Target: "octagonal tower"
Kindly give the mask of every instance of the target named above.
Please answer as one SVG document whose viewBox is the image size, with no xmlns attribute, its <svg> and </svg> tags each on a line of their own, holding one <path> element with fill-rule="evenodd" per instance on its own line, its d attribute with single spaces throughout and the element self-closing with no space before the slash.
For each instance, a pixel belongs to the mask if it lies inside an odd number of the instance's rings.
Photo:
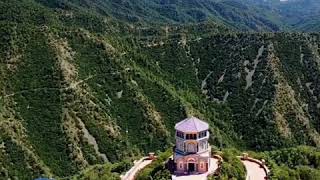
<svg viewBox="0 0 320 180">
<path fill-rule="evenodd" d="M 209 135 L 209 125 L 205 122 L 195 117 L 190 117 L 180 122 L 175 125 L 176 135 L 176 143 L 174 155 L 175 169 L 176 174 L 191 174 L 204 173 L 208 171 L 209 163 L 210 161 L 211 149 L 208 143 Z"/>
</svg>

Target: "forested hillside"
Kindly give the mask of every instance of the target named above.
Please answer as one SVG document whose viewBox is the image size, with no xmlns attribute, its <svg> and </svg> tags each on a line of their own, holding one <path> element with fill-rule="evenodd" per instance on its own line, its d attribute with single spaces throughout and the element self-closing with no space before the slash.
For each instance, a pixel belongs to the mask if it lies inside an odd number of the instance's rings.
<svg viewBox="0 0 320 180">
<path fill-rule="evenodd" d="M 124 8 L 119 13 L 130 14 L 132 9 L 120 3 L 109 1 L 80 1 L 2 0 L 0 6 L 0 176 L 12 179 L 27 179 L 38 177 L 42 175 L 56 177 L 69 177 L 92 165 L 104 163 L 113 163 L 139 156 L 151 151 L 161 151 L 171 147 L 173 140 L 173 130 L 174 124 L 187 116 L 193 115 L 208 121 L 212 132 L 211 142 L 214 146 L 254 150 L 270 150 L 304 144 L 320 147 L 319 125 L 320 71 L 320 36 L 317 32 L 312 34 L 294 33 L 259 33 L 235 32 L 227 25 L 214 20 L 197 24 L 160 24 L 152 26 L 145 21 L 133 23 L 111 13 L 103 3 L 112 3 Z"/>
<path fill-rule="evenodd" d="M 183 45 L 183 41 L 176 41 L 160 46 L 151 48 L 148 52 L 152 54 L 150 59 L 158 59 L 155 63 L 163 70 L 170 74 L 166 79 L 177 86 L 177 89 L 187 89 L 195 92 L 200 91 L 209 102 L 214 102 L 230 109 L 230 122 L 223 121 L 229 124 L 231 128 L 248 146 L 257 149 L 271 149 L 275 147 L 306 143 L 315 145 L 319 145 L 319 106 L 318 101 L 319 95 L 318 91 L 319 67 L 319 35 L 285 34 L 244 34 L 233 33 L 229 34 L 219 34 L 206 38 L 190 41 Z M 174 51 L 169 51 L 173 47 Z"/>
<path fill-rule="evenodd" d="M 86 11 L 95 12 L 104 16 L 111 16 L 118 19 L 132 23 L 163 24 L 174 24 L 189 23 L 204 22 L 209 20 L 217 22 L 237 31 L 301 31 L 312 32 L 320 30 L 318 17 L 320 16 L 320 2 L 316 0 L 281 1 L 277 0 L 189 0 L 187 1 L 179 0 L 92 0 L 86 1 L 72 0 L 35 0 L 47 7 L 69 10 L 74 9 L 81 9 Z"/>
</svg>

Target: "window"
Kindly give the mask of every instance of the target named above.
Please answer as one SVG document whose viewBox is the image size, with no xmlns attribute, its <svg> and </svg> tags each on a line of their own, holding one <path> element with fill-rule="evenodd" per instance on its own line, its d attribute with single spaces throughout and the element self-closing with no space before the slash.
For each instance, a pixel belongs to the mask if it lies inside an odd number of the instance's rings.
<svg viewBox="0 0 320 180">
<path fill-rule="evenodd" d="M 199 138 L 202 138 L 207 136 L 207 131 L 204 131 L 199 133 Z"/>
<path fill-rule="evenodd" d="M 203 164 L 205 163 L 201 162 L 200 164 L 200 168 L 203 169 Z"/>
<path fill-rule="evenodd" d="M 197 139 L 197 134 L 186 134 L 186 139 Z"/>
<path fill-rule="evenodd" d="M 207 149 L 206 144 L 207 144 L 206 141 L 202 141 L 201 144 L 201 146 L 202 150 L 206 150 Z"/>
<path fill-rule="evenodd" d="M 184 151 L 184 145 L 181 141 L 181 143 L 179 143 L 179 149 L 182 151 Z"/>
<path fill-rule="evenodd" d="M 183 133 L 179 131 L 177 131 L 176 134 L 177 137 L 184 138 L 184 133 Z"/>
<path fill-rule="evenodd" d="M 182 169 L 183 167 L 183 163 L 181 161 L 179 164 L 179 168 Z"/>
</svg>

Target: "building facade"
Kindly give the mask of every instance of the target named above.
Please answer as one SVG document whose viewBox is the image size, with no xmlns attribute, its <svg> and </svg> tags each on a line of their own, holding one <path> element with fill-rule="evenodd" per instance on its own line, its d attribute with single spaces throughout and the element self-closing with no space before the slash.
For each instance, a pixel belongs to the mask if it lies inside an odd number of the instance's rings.
<svg viewBox="0 0 320 180">
<path fill-rule="evenodd" d="M 174 154 L 175 174 L 191 174 L 204 173 L 208 171 L 210 164 L 211 149 L 208 142 L 209 136 L 209 125 L 205 122 L 198 119 L 199 118 L 191 117 L 180 122 L 175 125 L 176 135 L 176 145 L 174 149 Z"/>
</svg>

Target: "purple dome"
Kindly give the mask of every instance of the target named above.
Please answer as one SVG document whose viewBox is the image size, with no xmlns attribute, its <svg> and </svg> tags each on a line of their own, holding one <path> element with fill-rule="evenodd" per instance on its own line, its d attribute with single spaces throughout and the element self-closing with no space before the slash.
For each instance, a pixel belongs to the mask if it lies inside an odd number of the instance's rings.
<svg viewBox="0 0 320 180">
<path fill-rule="evenodd" d="M 175 125 L 175 129 L 182 132 L 199 132 L 204 131 L 209 129 L 209 124 L 195 117 L 189 117 L 180 122 Z"/>
</svg>

